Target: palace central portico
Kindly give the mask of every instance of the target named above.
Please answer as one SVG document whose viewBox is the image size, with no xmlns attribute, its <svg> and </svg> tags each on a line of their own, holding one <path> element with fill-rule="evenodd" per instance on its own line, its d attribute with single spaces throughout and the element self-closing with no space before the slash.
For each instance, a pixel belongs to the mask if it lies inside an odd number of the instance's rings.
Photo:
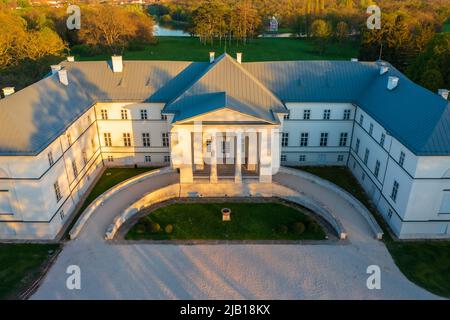
<svg viewBox="0 0 450 320">
<path fill-rule="evenodd" d="M 204 182 L 207 178 L 212 184 L 228 179 L 240 184 L 245 179 L 257 179 L 261 182 L 271 182 L 280 164 L 280 147 L 281 137 L 280 133 L 284 117 L 288 112 L 283 103 L 269 90 L 241 66 L 239 56 L 237 61 L 224 54 L 216 60 L 211 54 L 211 64 L 188 89 L 167 104 L 162 112 L 167 115 L 170 126 L 172 167 L 180 169 L 180 183 L 192 183 L 200 178 Z"/>
<path fill-rule="evenodd" d="M 203 125 L 196 124 L 176 125 L 172 126 L 171 137 L 172 149 L 171 154 L 173 168 L 180 168 L 180 183 L 192 183 L 197 180 L 203 182 L 208 179 L 211 183 L 217 183 L 225 180 L 240 183 L 245 179 L 257 179 L 261 182 L 272 182 L 272 176 L 280 166 L 280 138 L 278 125 L 249 123 L 237 124 L 239 123 L 228 124 L 219 121 L 215 123 L 210 123 Z"/>
</svg>

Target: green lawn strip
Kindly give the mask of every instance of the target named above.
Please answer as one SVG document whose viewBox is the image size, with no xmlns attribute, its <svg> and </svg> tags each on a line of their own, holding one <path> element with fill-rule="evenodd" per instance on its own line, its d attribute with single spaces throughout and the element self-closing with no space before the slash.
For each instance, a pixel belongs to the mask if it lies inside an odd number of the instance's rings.
<svg viewBox="0 0 450 320">
<path fill-rule="evenodd" d="M 143 173 L 153 170 L 157 169 L 157 167 L 144 167 L 140 168 L 109 168 L 105 170 L 103 174 L 98 181 L 85 200 L 80 208 L 74 216 L 72 222 L 67 229 L 67 233 L 71 230 L 74 225 L 83 211 L 99 196 L 114 186 L 128 179 Z"/>
<path fill-rule="evenodd" d="M 164 240 L 324 240 L 326 234 L 317 224 L 314 219 L 294 208 L 277 203 L 176 203 L 158 209 L 139 220 L 126 235 L 126 239 L 135 240 L 141 239 Z M 152 233 L 147 230 L 140 234 L 139 229 L 144 227 L 149 220 L 158 223 L 162 228 L 161 232 Z M 222 222 L 221 208 L 228 208 L 232 210 L 230 222 Z M 307 227 L 303 234 L 294 233 L 293 225 L 297 222 L 303 222 Z M 169 224 L 173 224 L 173 232 L 169 234 L 162 229 Z M 280 230 L 280 226 L 286 226 L 288 230 L 284 232 Z"/>
<path fill-rule="evenodd" d="M 226 50 L 228 54 L 235 56 L 236 52 L 243 52 L 243 61 L 260 61 L 305 60 L 347 60 L 358 55 L 358 43 L 355 41 L 349 41 L 341 43 L 330 43 L 325 53 L 320 55 L 313 40 L 309 39 L 281 38 L 261 38 L 252 40 L 246 45 L 240 44 L 238 45 L 234 42 L 227 44 Z M 123 54 L 125 60 L 166 60 L 189 61 L 207 61 L 209 58 L 209 51 L 215 51 L 217 57 L 224 52 L 224 44 L 220 45 L 217 40 L 213 46 L 208 44 L 204 45 L 197 38 L 187 37 L 158 37 L 158 43 L 153 45 L 146 45 L 144 50 L 136 51 L 125 50 Z M 84 61 L 109 60 L 111 55 L 107 53 L 93 56 L 85 56 L 79 55 L 75 49 L 74 52 L 77 60 Z"/>
<path fill-rule="evenodd" d="M 411 281 L 433 293 L 450 298 L 450 241 L 396 241 L 391 236 L 386 223 L 375 208 L 362 188 L 349 170 L 345 167 L 299 167 L 299 169 L 309 172 L 332 182 L 351 193 L 368 208 L 384 231 L 384 241 L 392 257 L 396 264 L 405 276 Z"/>
<path fill-rule="evenodd" d="M 59 244 L 0 244 L 0 299 L 17 299 L 22 292 L 34 282 L 41 274 L 43 266 L 59 247 Z"/>
</svg>

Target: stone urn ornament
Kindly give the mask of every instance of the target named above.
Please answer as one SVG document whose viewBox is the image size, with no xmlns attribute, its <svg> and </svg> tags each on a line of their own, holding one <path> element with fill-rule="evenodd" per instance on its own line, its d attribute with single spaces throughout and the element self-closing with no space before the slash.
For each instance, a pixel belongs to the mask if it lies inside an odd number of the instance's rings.
<svg viewBox="0 0 450 320">
<path fill-rule="evenodd" d="M 222 221 L 231 221 L 231 209 L 227 208 L 223 208 L 222 210 L 221 208 L 222 217 Z"/>
</svg>

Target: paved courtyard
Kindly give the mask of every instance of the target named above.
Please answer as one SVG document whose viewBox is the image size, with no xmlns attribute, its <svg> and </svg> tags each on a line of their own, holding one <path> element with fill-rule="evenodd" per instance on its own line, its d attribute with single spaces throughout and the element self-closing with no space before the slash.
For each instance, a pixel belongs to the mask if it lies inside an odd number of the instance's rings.
<svg viewBox="0 0 450 320">
<path fill-rule="evenodd" d="M 274 178 L 301 190 L 306 194 L 319 199 L 333 210 L 349 233 L 349 240 L 342 244 L 298 245 L 194 245 L 113 244 L 102 239 L 105 231 L 115 216 L 147 192 L 178 181 L 179 177 L 174 172 L 143 181 L 122 191 L 96 210 L 81 232 L 77 239 L 68 242 L 32 299 L 433 299 L 438 298 L 408 281 L 396 266 L 382 242 L 375 240 L 365 220 L 347 203 L 333 192 L 301 178 L 279 175 Z M 78 265 L 81 270 L 81 290 L 67 290 L 66 285 L 66 268 L 70 265 Z M 368 276 L 366 272 L 368 265 L 378 265 L 381 269 L 381 290 L 368 290 L 366 284 Z"/>
</svg>

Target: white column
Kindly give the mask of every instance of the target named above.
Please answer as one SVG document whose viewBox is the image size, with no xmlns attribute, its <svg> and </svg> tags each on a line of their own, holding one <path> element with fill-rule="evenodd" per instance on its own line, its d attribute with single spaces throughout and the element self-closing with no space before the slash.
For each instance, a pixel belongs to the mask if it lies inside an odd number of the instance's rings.
<svg viewBox="0 0 450 320">
<path fill-rule="evenodd" d="M 211 138 L 211 157 L 210 182 L 213 183 L 217 183 L 218 181 L 217 170 L 217 166 L 218 142 L 217 135 L 213 134 Z"/>
<path fill-rule="evenodd" d="M 180 147 L 182 151 L 182 160 L 180 166 L 180 183 L 193 183 L 193 179 L 192 156 L 192 141 L 191 137 L 192 133 L 188 131 L 181 131 L 178 138 Z"/>
<path fill-rule="evenodd" d="M 194 132 L 193 135 L 193 145 L 194 161 L 195 169 L 198 170 L 202 170 L 204 169 L 203 150 L 203 136 L 202 132 Z"/>
<path fill-rule="evenodd" d="M 241 183 L 242 181 L 242 133 L 240 132 L 236 132 L 235 147 L 235 183 Z"/>
<path fill-rule="evenodd" d="M 247 134 L 248 138 L 248 145 L 246 145 L 248 158 L 247 161 L 247 170 L 251 171 L 255 171 L 257 169 L 258 157 L 258 136 L 257 132 L 250 132 Z"/>
<path fill-rule="evenodd" d="M 272 183 L 272 165 L 271 142 L 271 130 L 267 129 L 261 132 L 259 136 L 260 137 L 259 142 L 259 181 L 262 183 Z"/>
</svg>

